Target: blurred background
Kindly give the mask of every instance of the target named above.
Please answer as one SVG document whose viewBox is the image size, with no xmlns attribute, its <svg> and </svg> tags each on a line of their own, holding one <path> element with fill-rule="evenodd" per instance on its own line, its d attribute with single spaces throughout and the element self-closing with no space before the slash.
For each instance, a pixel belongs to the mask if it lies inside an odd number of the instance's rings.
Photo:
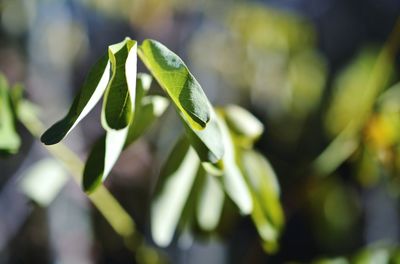
<svg viewBox="0 0 400 264">
<path fill-rule="evenodd" d="M 214 105 L 238 104 L 248 109 L 264 123 L 266 131 L 256 146 L 270 161 L 279 179 L 286 222 L 279 249 L 275 254 L 265 255 L 250 219 L 238 218 L 218 235 L 185 243 L 175 242 L 163 251 L 171 263 L 279 263 L 294 262 L 309 263 L 317 259 L 352 255 L 369 245 L 398 246 L 400 236 L 399 200 L 400 190 L 400 93 L 397 52 L 400 41 L 400 26 L 395 24 L 400 12 L 400 0 L 266 0 L 262 1 L 228 0 L 218 1 L 144 0 L 0 0 L 0 69 L 11 83 L 25 83 L 25 96 L 40 107 L 40 118 L 47 127 L 64 115 L 93 63 L 106 52 L 108 45 L 121 41 L 126 36 L 139 41 L 150 37 L 165 44 L 185 61 Z M 89 202 L 79 187 L 47 154 L 40 142 L 19 125 L 23 145 L 17 155 L 0 159 L 0 263 L 135 263 L 135 257 L 125 246 L 122 240 Z M 124 152 L 106 185 L 132 217 L 150 245 L 148 213 L 149 200 L 161 164 L 172 145 L 177 119 L 173 110 L 169 109 L 152 131 Z M 84 160 L 92 143 L 101 134 L 99 106 L 66 138 L 66 144 Z M 139 71 L 145 71 L 143 65 L 139 63 Z"/>
</svg>

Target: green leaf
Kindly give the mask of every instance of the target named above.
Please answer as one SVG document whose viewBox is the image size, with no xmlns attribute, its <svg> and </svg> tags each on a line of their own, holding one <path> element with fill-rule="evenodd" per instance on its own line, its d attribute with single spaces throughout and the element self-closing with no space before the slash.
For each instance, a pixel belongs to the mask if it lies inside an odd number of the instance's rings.
<svg viewBox="0 0 400 264">
<path fill-rule="evenodd" d="M 222 118 L 219 118 L 219 122 L 222 134 L 222 141 L 224 145 L 225 153 L 222 159 L 224 168 L 222 179 L 223 184 L 224 188 L 228 195 L 238 207 L 242 214 L 250 214 L 253 209 L 253 204 L 251 194 L 247 186 L 243 176 L 237 164 L 236 157 L 237 154 L 231 135 L 225 122 Z"/>
<path fill-rule="evenodd" d="M 229 105 L 224 107 L 224 111 L 225 119 L 231 131 L 242 145 L 246 147 L 248 146 L 251 147 L 255 140 L 256 140 L 260 137 L 264 130 L 264 126 L 258 119 L 245 109 L 235 105 Z"/>
<path fill-rule="evenodd" d="M 133 120 L 135 108 L 136 86 L 136 66 L 137 62 L 136 53 L 136 42 L 127 38 L 125 40 L 109 47 L 109 57 L 112 75 L 106 90 L 104 97 L 101 120 L 102 124 L 106 131 L 106 135 L 97 142 L 89 156 L 88 161 L 84 169 L 83 184 L 84 190 L 88 192 L 93 191 L 100 183 L 106 179 L 120 155 L 124 147 L 128 135 L 129 125 Z"/>
<path fill-rule="evenodd" d="M 312 164 L 315 173 L 319 176 L 325 176 L 329 175 L 333 172 L 355 152 L 359 145 L 359 136 L 352 123 L 348 123 L 350 124 L 338 135 L 331 142 L 315 160 Z"/>
<path fill-rule="evenodd" d="M 154 241 L 160 246 L 165 246 L 169 245 L 171 241 L 182 214 L 185 204 L 188 199 L 200 166 L 200 161 L 197 156 L 195 151 L 191 148 L 186 138 L 182 138 L 175 146 L 165 165 L 156 188 L 155 195 L 151 207 L 151 231 Z"/>
<path fill-rule="evenodd" d="M 200 85 L 180 58 L 166 47 L 157 41 L 151 40 L 145 40 L 139 48 L 138 51 L 139 56 L 149 70 L 174 103 L 178 111 L 182 113 L 191 128 L 196 130 L 200 130 L 205 128 L 211 117 L 211 107 L 209 102 Z"/>
<path fill-rule="evenodd" d="M 283 211 L 279 199 L 279 195 L 280 191 L 278 182 L 275 174 L 272 168 L 266 159 L 262 155 L 255 151 L 251 150 L 246 150 L 242 152 L 242 169 L 252 194 L 254 209 L 251 215 L 259 234 L 263 241 L 263 246 L 266 251 L 275 251 L 277 248 L 277 240 L 281 231 L 284 221 Z"/>
<path fill-rule="evenodd" d="M 217 164 L 221 159 L 224 154 L 224 147 L 220 125 L 219 125 L 216 114 L 212 110 L 211 114 L 211 118 L 205 129 L 201 130 L 194 130 L 185 122 L 183 122 L 185 129 L 186 134 L 190 141 L 190 143 L 196 151 L 201 161 L 206 162 L 213 163 L 209 165 Z M 181 119 L 185 118 L 182 114 Z"/>
<path fill-rule="evenodd" d="M 225 195 L 222 188 L 220 183 L 218 182 L 216 178 L 208 174 L 204 174 L 204 181 L 200 191 L 200 195 L 198 199 L 197 210 L 197 220 L 199 225 L 202 229 L 206 231 L 210 231 L 214 230 L 217 226 L 220 220 L 225 199 Z"/>
<path fill-rule="evenodd" d="M 8 84 L 4 76 L 0 74 L 0 151 L 9 154 L 13 154 L 17 152 L 20 146 L 21 142 L 20 138 L 15 129 L 15 121 L 14 112 L 12 108 L 11 99 L 9 93 Z"/>
<path fill-rule="evenodd" d="M 135 41 L 126 38 L 125 40 L 117 44 L 111 45 L 109 48 L 109 58 L 111 65 L 112 75 L 106 91 L 104 97 L 103 107 L 104 117 L 102 122 L 105 129 L 112 129 L 119 130 L 127 127 L 130 123 L 133 117 L 134 112 L 136 89 L 137 53 L 136 54 L 137 46 Z"/>
<path fill-rule="evenodd" d="M 101 98 L 108 84 L 110 76 L 110 65 L 108 61 L 107 55 L 104 55 L 92 68 L 88 75 L 82 88 L 75 98 L 73 103 L 66 116 L 52 126 L 42 135 L 41 140 L 44 144 L 49 145 L 58 143 L 84 118 Z"/>
<path fill-rule="evenodd" d="M 83 175 L 83 183 L 82 181 L 83 188 L 86 193 L 91 193 L 101 184 L 104 172 L 105 154 L 106 148 L 105 144 L 105 140 L 106 136 L 104 134 L 100 139 L 96 141 L 96 142 L 92 148 L 87 160 L 85 164 Z"/>
<path fill-rule="evenodd" d="M 164 113 L 166 109 L 170 102 L 165 98 L 161 96 L 153 95 L 155 96 L 147 96 L 142 99 L 142 104 L 136 113 L 135 121 L 129 128 L 127 139 L 124 146 L 127 146 L 133 142 L 147 131 L 154 122 L 158 118 Z"/>
</svg>

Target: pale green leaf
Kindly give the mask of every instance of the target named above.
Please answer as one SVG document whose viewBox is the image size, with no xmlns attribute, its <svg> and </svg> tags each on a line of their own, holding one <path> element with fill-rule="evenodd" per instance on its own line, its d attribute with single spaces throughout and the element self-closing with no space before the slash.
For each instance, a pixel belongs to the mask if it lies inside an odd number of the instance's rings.
<svg viewBox="0 0 400 264">
<path fill-rule="evenodd" d="M 275 174 L 272 168 L 266 159 L 262 155 L 255 151 L 251 150 L 242 151 L 242 169 L 252 194 L 254 209 L 252 213 L 252 218 L 255 224 L 259 234 L 263 241 L 264 247 L 267 251 L 275 251 L 277 248 L 277 242 L 284 220 L 283 211 L 279 199 L 279 185 Z"/>
<path fill-rule="evenodd" d="M 52 159 L 44 159 L 35 163 L 23 172 L 22 179 L 20 182 L 20 187 L 25 195 L 26 195 L 40 205 L 46 208 L 56 197 L 65 184 L 68 179 L 68 176 L 64 168 L 56 161 Z"/>
<path fill-rule="evenodd" d="M 312 165 L 315 172 L 318 176 L 327 176 L 333 172 L 354 153 L 359 145 L 359 139 L 354 127 L 351 122 L 342 132 L 338 134 L 315 160 Z"/>
<path fill-rule="evenodd" d="M 230 129 L 235 135 L 240 142 L 246 146 L 251 146 L 254 142 L 254 141 L 260 137 L 264 130 L 264 126 L 258 119 L 245 109 L 235 105 L 229 105 L 224 107 L 224 111 L 225 119 Z"/>
<path fill-rule="evenodd" d="M 162 44 L 153 40 L 145 40 L 139 48 L 138 51 L 139 56 L 151 73 L 173 101 L 178 111 L 182 112 L 189 126 L 193 129 L 201 130 L 201 129 L 205 128 L 210 119 L 211 111 L 211 107 L 206 96 L 203 91 L 200 85 L 194 77 L 189 71 L 187 67 L 179 57 Z"/>
<path fill-rule="evenodd" d="M 204 181 L 201 187 L 200 194 L 198 199 L 197 210 L 197 220 L 199 225 L 202 229 L 206 231 L 210 231 L 214 230 L 217 226 L 220 220 L 225 199 L 225 195 L 220 183 L 218 182 L 216 178 L 208 174 L 204 174 Z"/>
<path fill-rule="evenodd" d="M 104 55 L 92 68 L 88 75 L 82 88 L 75 98 L 73 103 L 66 116 L 52 126 L 42 135 L 41 140 L 44 144 L 48 145 L 55 144 L 62 140 L 90 111 L 101 98 L 106 88 L 110 78 L 110 64 L 106 55 Z"/>
<path fill-rule="evenodd" d="M 8 84 L 4 76 L 0 74 L 0 151 L 6 153 L 16 153 L 20 146 L 21 142 L 20 138 L 15 129 L 15 124 L 14 112 L 12 108 L 11 99 L 9 93 Z"/>
<path fill-rule="evenodd" d="M 182 138 L 174 148 L 169 157 L 163 170 L 158 183 L 151 207 L 151 231 L 154 241 L 160 246 L 166 246 L 170 244 L 183 212 L 187 199 L 188 199 L 201 163 L 194 150 L 190 146 L 186 139 Z"/>
<path fill-rule="evenodd" d="M 225 153 L 222 160 L 224 172 L 223 173 L 222 180 L 224 188 L 228 195 L 238 207 L 242 214 L 250 214 L 253 209 L 253 204 L 251 194 L 247 186 L 243 176 L 237 164 L 236 157 L 236 151 L 231 135 L 225 122 L 222 118 L 219 118 L 219 122 L 222 134 L 222 140 L 224 145 Z"/>
</svg>

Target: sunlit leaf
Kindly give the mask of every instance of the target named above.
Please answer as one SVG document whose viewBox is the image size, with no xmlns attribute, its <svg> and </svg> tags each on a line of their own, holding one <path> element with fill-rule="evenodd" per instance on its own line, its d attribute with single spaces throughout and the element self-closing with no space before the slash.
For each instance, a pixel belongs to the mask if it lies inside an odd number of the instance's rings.
<svg viewBox="0 0 400 264">
<path fill-rule="evenodd" d="M 237 164 L 236 157 L 236 152 L 231 135 L 225 122 L 222 118 L 219 118 L 219 122 L 222 134 L 222 140 L 224 145 L 225 153 L 222 160 L 223 160 L 224 171 L 223 173 L 222 180 L 224 188 L 228 195 L 238 207 L 242 214 L 250 214 L 253 209 L 253 204 L 251 194 L 247 186 L 243 176 Z"/>
<path fill-rule="evenodd" d="M 210 231 L 214 230 L 217 226 L 220 220 L 225 199 L 225 195 L 221 185 L 216 178 L 208 174 L 204 174 L 204 181 L 201 187 L 200 194 L 198 199 L 197 210 L 197 220 L 199 225 L 202 229 L 206 231 Z"/>
<path fill-rule="evenodd" d="M 242 152 L 242 168 L 252 194 L 254 208 L 252 214 L 252 218 L 260 236 L 264 242 L 264 248 L 268 251 L 275 251 L 277 248 L 277 242 L 284 220 L 283 211 L 279 199 L 279 195 L 280 191 L 278 182 L 275 174 L 272 168 L 266 159 L 260 154 L 252 150 L 247 150 Z"/>
<path fill-rule="evenodd" d="M 14 112 L 12 108 L 11 99 L 9 93 L 8 84 L 4 76 L 0 74 L 0 151 L 6 153 L 16 153 L 20 146 L 21 142 L 19 137 L 15 129 L 15 124 Z"/>
<path fill-rule="evenodd" d="M 62 140 L 89 112 L 101 98 L 106 88 L 110 78 L 110 64 L 107 55 L 104 55 L 92 68 L 88 75 L 82 88 L 75 98 L 73 103 L 66 116 L 52 126 L 42 135 L 41 140 L 44 144 L 48 145 L 55 144 Z"/>
<path fill-rule="evenodd" d="M 251 146 L 254 141 L 260 137 L 263 132 L 264 128 L 263 124 L 254 116 L 249 112 L 243 108 L 235 105 L 229 105 L 224 108 L 224 113 L 226 121 L 229 127 L 241 143 L 245 146 Z"/>
<path fill-rule="evenodd" d="M 117 130 L 125 128 L 128 126 L 132 119 L 134 112 L 136 89 L 137 53 L 137 45 L 135 41 L 126 38 L 125 40 L 117 44 L 111 45 L 109 48 L 109 58 L 111 65 L 112 75 L 104 96 L 103 110 L 104 114 L 103 125 L 107 130 L 109 128 Z"/>
<path fill-rule="evenodd" d="M 189 126 L 194 129 L 200 130 L 205 128 L 211 117 L 211 107 L 206 96 L 203 91 L 200 85 L 194 77 L 189 71 L 187 67 L 179 57 L 159 42 L 152 40 L 145 40 L 139 48 L 138 51 L 139 56 L 163 89 L 164 89 L 174 103 L 178 111 L 182 112 Z"/>
<path fill-rule="evenodd" d="M 177 143 L 167 161 L 162 171 L 155 193 L 151 207 L 151 231 L 154 241 L 161 246 L 167 246 L 171 241 L 183 211 L 186 202 L 189 196 L 199 168 L 200 162 L 194 150 L 190 146 L 187 139 L 183 138 Z"/>
<path fill-rule="evenodd" d="M 190 143 L 196 151 L 201 161 L 212 163 L 208 165 L 211 166 L 216 167 L 211 164 L 216 164 L 221 159 L 224 154 L 224 145 L 222 139 L 222 135 L 219 123 L 216 115 L 213 110 L 211 113 L 211 118 L 205 129 L 201 130 L 194 130 L 189 127 L 184 121 L 183 123 L 185 128 L 186 134 L 190 141 Z M 184 119 L 184 118 L 181 114 L 181 118 Z"/>
</svg>

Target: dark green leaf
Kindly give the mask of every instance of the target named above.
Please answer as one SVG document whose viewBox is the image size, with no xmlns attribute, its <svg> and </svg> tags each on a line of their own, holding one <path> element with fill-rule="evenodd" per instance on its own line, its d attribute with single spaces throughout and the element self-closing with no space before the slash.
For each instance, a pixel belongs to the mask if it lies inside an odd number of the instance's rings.
<svg viewBox="0 0 400 264">
<path fill-rule="evenodd" d="M 136 42 L 127 38 L 123 41 L 117 44 L 111 45 L 109 48 L 109 58 L 111 65 L 112 75 L 104 96 L 103 111 L 104 112 L 103 125 L 106 129 L 112 129 L 119 130 L 127 127 L 131 121 L 133 117 L 135 103 L 136 87 L 137 53 L 136 54 L 137 47 Z"/>
<path fill-rule="evenodd" d="M 101 98 L 108 84 L 110 76 L 110 65 L 108 61 L 108 58 L 105 54 L 92 68 L 82 88 L 75 98 L 73 103 L 66 116 L 52 126 L 42 135 L 41 140 L 44 144 L 48 145 L 55 144 L 62 140 L 89 112 Z"/>
</svg>

